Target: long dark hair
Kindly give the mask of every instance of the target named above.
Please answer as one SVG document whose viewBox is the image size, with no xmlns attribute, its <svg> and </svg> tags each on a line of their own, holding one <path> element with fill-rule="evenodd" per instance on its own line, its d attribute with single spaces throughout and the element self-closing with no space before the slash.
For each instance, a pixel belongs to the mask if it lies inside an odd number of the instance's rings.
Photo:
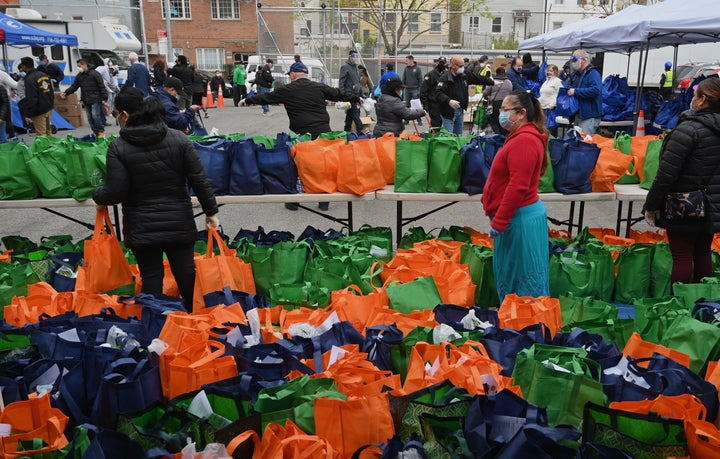
<svg viewBox="0 0 720 459">
<path fill-rule="evenodd" d="M 715 77 L 711 77 L 704 80 L 699 83 L 696 90 L 696 96 L 702 96 L 704 95 L 707 99 L 709 104 L 713 109 L 717 110 L 720 106 L 720 78 Z"/>
<path fill-rule="evenodd" d="M 549 132 L 545 125 L 546 120 L 544 112 L 541 107 L 539 100 L 536 98 L 529 92 L 521 90 L 514 90 L 507 95 L 514 98 L 521 107 L 525 109 L 528 122 L 534 125 L 538 131 L 549 136 Z M 544 153 L 541 171 L 541 175 L 544 174 L 548 166 L 548 155 Z M 542 146 L 546 147 L 546 142 L 544 142 Z"/>
<path fill-rule="evenodd" d="M 119 112 L 124 111 L 130 114 L 126 123 L 127 126 L 134 126 L 151 124 L 164 122 L 165 111 L 161 103 L 157 97 L 150 96 L 146 96 L 142 90 L 133 87 L 129 87 L 122 90 L 115 98 L 115 110 Z"/>
</svg>

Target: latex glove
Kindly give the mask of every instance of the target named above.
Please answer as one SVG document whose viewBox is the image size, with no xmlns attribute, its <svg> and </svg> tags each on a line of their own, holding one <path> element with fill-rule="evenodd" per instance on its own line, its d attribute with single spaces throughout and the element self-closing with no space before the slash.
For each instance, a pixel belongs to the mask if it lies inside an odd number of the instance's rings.
<svg viewBox="0 0 720 459">
<path fill-rule="evenodd" d="M 211 227 L 218 228 L 220 224 L 219 219 L 219 218 L 216 213 L 216 215 L 210 216 L 206 216 L 206 224 L 208 228 Z"/>
<path fill-rule="evenodd" d="M 659 218 L 660 216 L 660 211 L 645 211 L 644 215 L 645 219 L 646 222 L 651 226 L 656 226 L 656 222 Z"/>
<path fill-rule="evenodd" d="M 244 106 L 248 105 L 246 103 L 246 99 L 241 99 L 238 104 L 240 106 Z"/>
<path fill-rule="evenodd" d="M 491 227 L 489 232 L 489 236 L 492 238 L 495 238 L 503 234 L 504 233 L 500 231 L 492 227 Z"/>
<path fill-rule="evenodd" d="M 567 94 L 570 96 L 574 96 L 575 90 L 576 89 L 572 88 L 567 90 Z"/>
<path fill-rule="evenodd" d="M 460 108 L 460 104 L 458 101 L 451 99 L 449 102 L 449 106 L 454 109 L 456 109 Z"/>
</svg>

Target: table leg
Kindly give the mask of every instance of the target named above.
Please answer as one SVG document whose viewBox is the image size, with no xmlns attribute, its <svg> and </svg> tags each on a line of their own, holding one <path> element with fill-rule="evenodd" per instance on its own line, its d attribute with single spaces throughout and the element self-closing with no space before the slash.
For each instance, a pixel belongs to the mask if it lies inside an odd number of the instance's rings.
<svg viewBox="0 0 720 459">
<path fill-rule="evenodd" d="M 350 233 L 352 233 L 354 229 L 353 226 L 353 212 L 352 201 L 348 201 L 347 204 L 347 208 L 348 214 L 347 223 L 349 230 Z"/>
<path fill-rule="evenodd" d="M 113 205 L 113 211 L 115 224 L 116 234 L 119 241 L 123 241 L 122 240 L 121 221 L 120 220 L 119 209 L 117 205 Z"/>
<path fill-rule="evenodd" d="M 633 201 L 629 201 L 628 204 L 628 210 L 627 215 L 626 226 L 625 237 L 629 237 L 632 221 Z"/>
<path fill-rule="evenodd" d="M 581 201 L 580 204 L 578 222 L 577 226 L 578 232 L 579 233 L 583 228 L 584 213 L 585 201 Z"/>
<path fill-rule="evenodd" d="M 622 216 L 623 203 L 622 201 L 618 201 L 618 206 L 616 224 L 616 235 L 620 235 L 621 228 Z"/>
<path fill-rule="evenodd" d="M 402 201 L 397 201 L 396 208 L 396 244 L 399 248 L 403 230 L 403 205 Z"/>
<path fill-rule="evenodd" d="M 573 227 L 575 208 L 575 201 L 571 201 L 568 222 L 568 231 L 571 236 L 572 234 Z"/>
</svg>

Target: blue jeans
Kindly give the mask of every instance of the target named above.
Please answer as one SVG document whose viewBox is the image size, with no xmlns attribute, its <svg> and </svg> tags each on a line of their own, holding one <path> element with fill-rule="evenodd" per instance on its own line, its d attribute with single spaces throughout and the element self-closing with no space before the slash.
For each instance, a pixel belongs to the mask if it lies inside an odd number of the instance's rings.
<svg viewBox="0 0 720 459">
<path fill-rule="evenodd" d="M 582 119 L 576 118 L 575 124 L 581 128 L 584 134 L 590 135 L 594 134 L 598 131 L 599 125 L 600 127 L 601 118 L 592 118 Z"/>
<path fill-rule="evenodd" d="M 259 86 L 259 94 L 262 94 L 271 92 L 271 88 L 263 87 L 264 86 Z M 264 113 L 269 113 L 269 107 L 266 103 L 265 105 L 262 105 L 263 114 Z"/>
<path fill-rule="evenodd" d="M 86 116 L 92 130 L 93 134 L 97 136 L 101 132 L 105 132 L 105 122 L 106 120 L 103 108 L 102 102 L 91 104 L 86 104 L 85 107 Z"/>
<path fill-rule="evenodd" d="M 451 132 L 459 136 L 463 135 L 463 127 L 464 119 L 463 121 L 464 111 L 461 107 L 455 110 L 454 115 L 452 119 L 448 118 L 442 117 L 442 127 Z"/>
<path fill-rule="evenodd" d="M 353 105 L 346 110 L 346 114 L 344 127 L 344 131 L 351 132 L 353 121 L 356 127 L 356 131 L 359 132 L 363 130 L 363 124 L 360 118 L 360 109 L 357 105 Z"/>
<path fill-rule="evenodd" d="M 3 122 L 0 126 L 0 144 L 2 143 L 6 143 L 8 140 L 7 128 L 6 123 L 9 121 L 3 121 Z"/>
</svg>

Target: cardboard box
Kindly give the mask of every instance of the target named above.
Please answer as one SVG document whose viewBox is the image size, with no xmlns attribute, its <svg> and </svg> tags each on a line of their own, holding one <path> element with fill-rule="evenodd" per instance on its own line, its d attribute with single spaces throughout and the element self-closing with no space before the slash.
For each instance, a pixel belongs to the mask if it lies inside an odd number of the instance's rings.
<svg viewBox="0 0 720 459">
<path fill-rule="evenodd" d="M 55 105 L 54 108 L 55 111 L 64 118 L 66 118 L 69 116 L 76 117 L 80 116 L 83 112 L 83 108 L 79 103 L 74 105 Z"/>
<path fill-rule="evenodd" d="M 360 117 L 361 120 L 363 124 L 363 130 L 367 131 L 371 130 L 371 127 L 374 122 L 371 117 L 367 116 L 363 117 Z M 353 132 L 359 131 L 353 122 L 352 125 L 354 127 L 354 131 Z"/>
<path fill-rule="evenodd" d="M 73 127 L 77 128 L 83 126 L 83 118 L 82 114 L 80 114 L 76 116 L 63 116 L 64 119 L 70 123 Z"/>
<path fill-rule="evenodd" d="M 510 64 L 511 58 L 501 57 L 503 56 L 500 56 L 493 58 L 491 66 L 493 70 L 493 75 L 498 67 L 502 67 L 506 69 L 506 72 L 508 69 Z"/>
<path fill-rule="evenodd" d="M 61 98 L 61 92 L 55 92 L 55 103 L 54 101 L 55 106 L 68 105 L 78 105 L 79 103 L 78 97 L 77 93 L 70 94 L 64 99 Z"/>
</svg>

